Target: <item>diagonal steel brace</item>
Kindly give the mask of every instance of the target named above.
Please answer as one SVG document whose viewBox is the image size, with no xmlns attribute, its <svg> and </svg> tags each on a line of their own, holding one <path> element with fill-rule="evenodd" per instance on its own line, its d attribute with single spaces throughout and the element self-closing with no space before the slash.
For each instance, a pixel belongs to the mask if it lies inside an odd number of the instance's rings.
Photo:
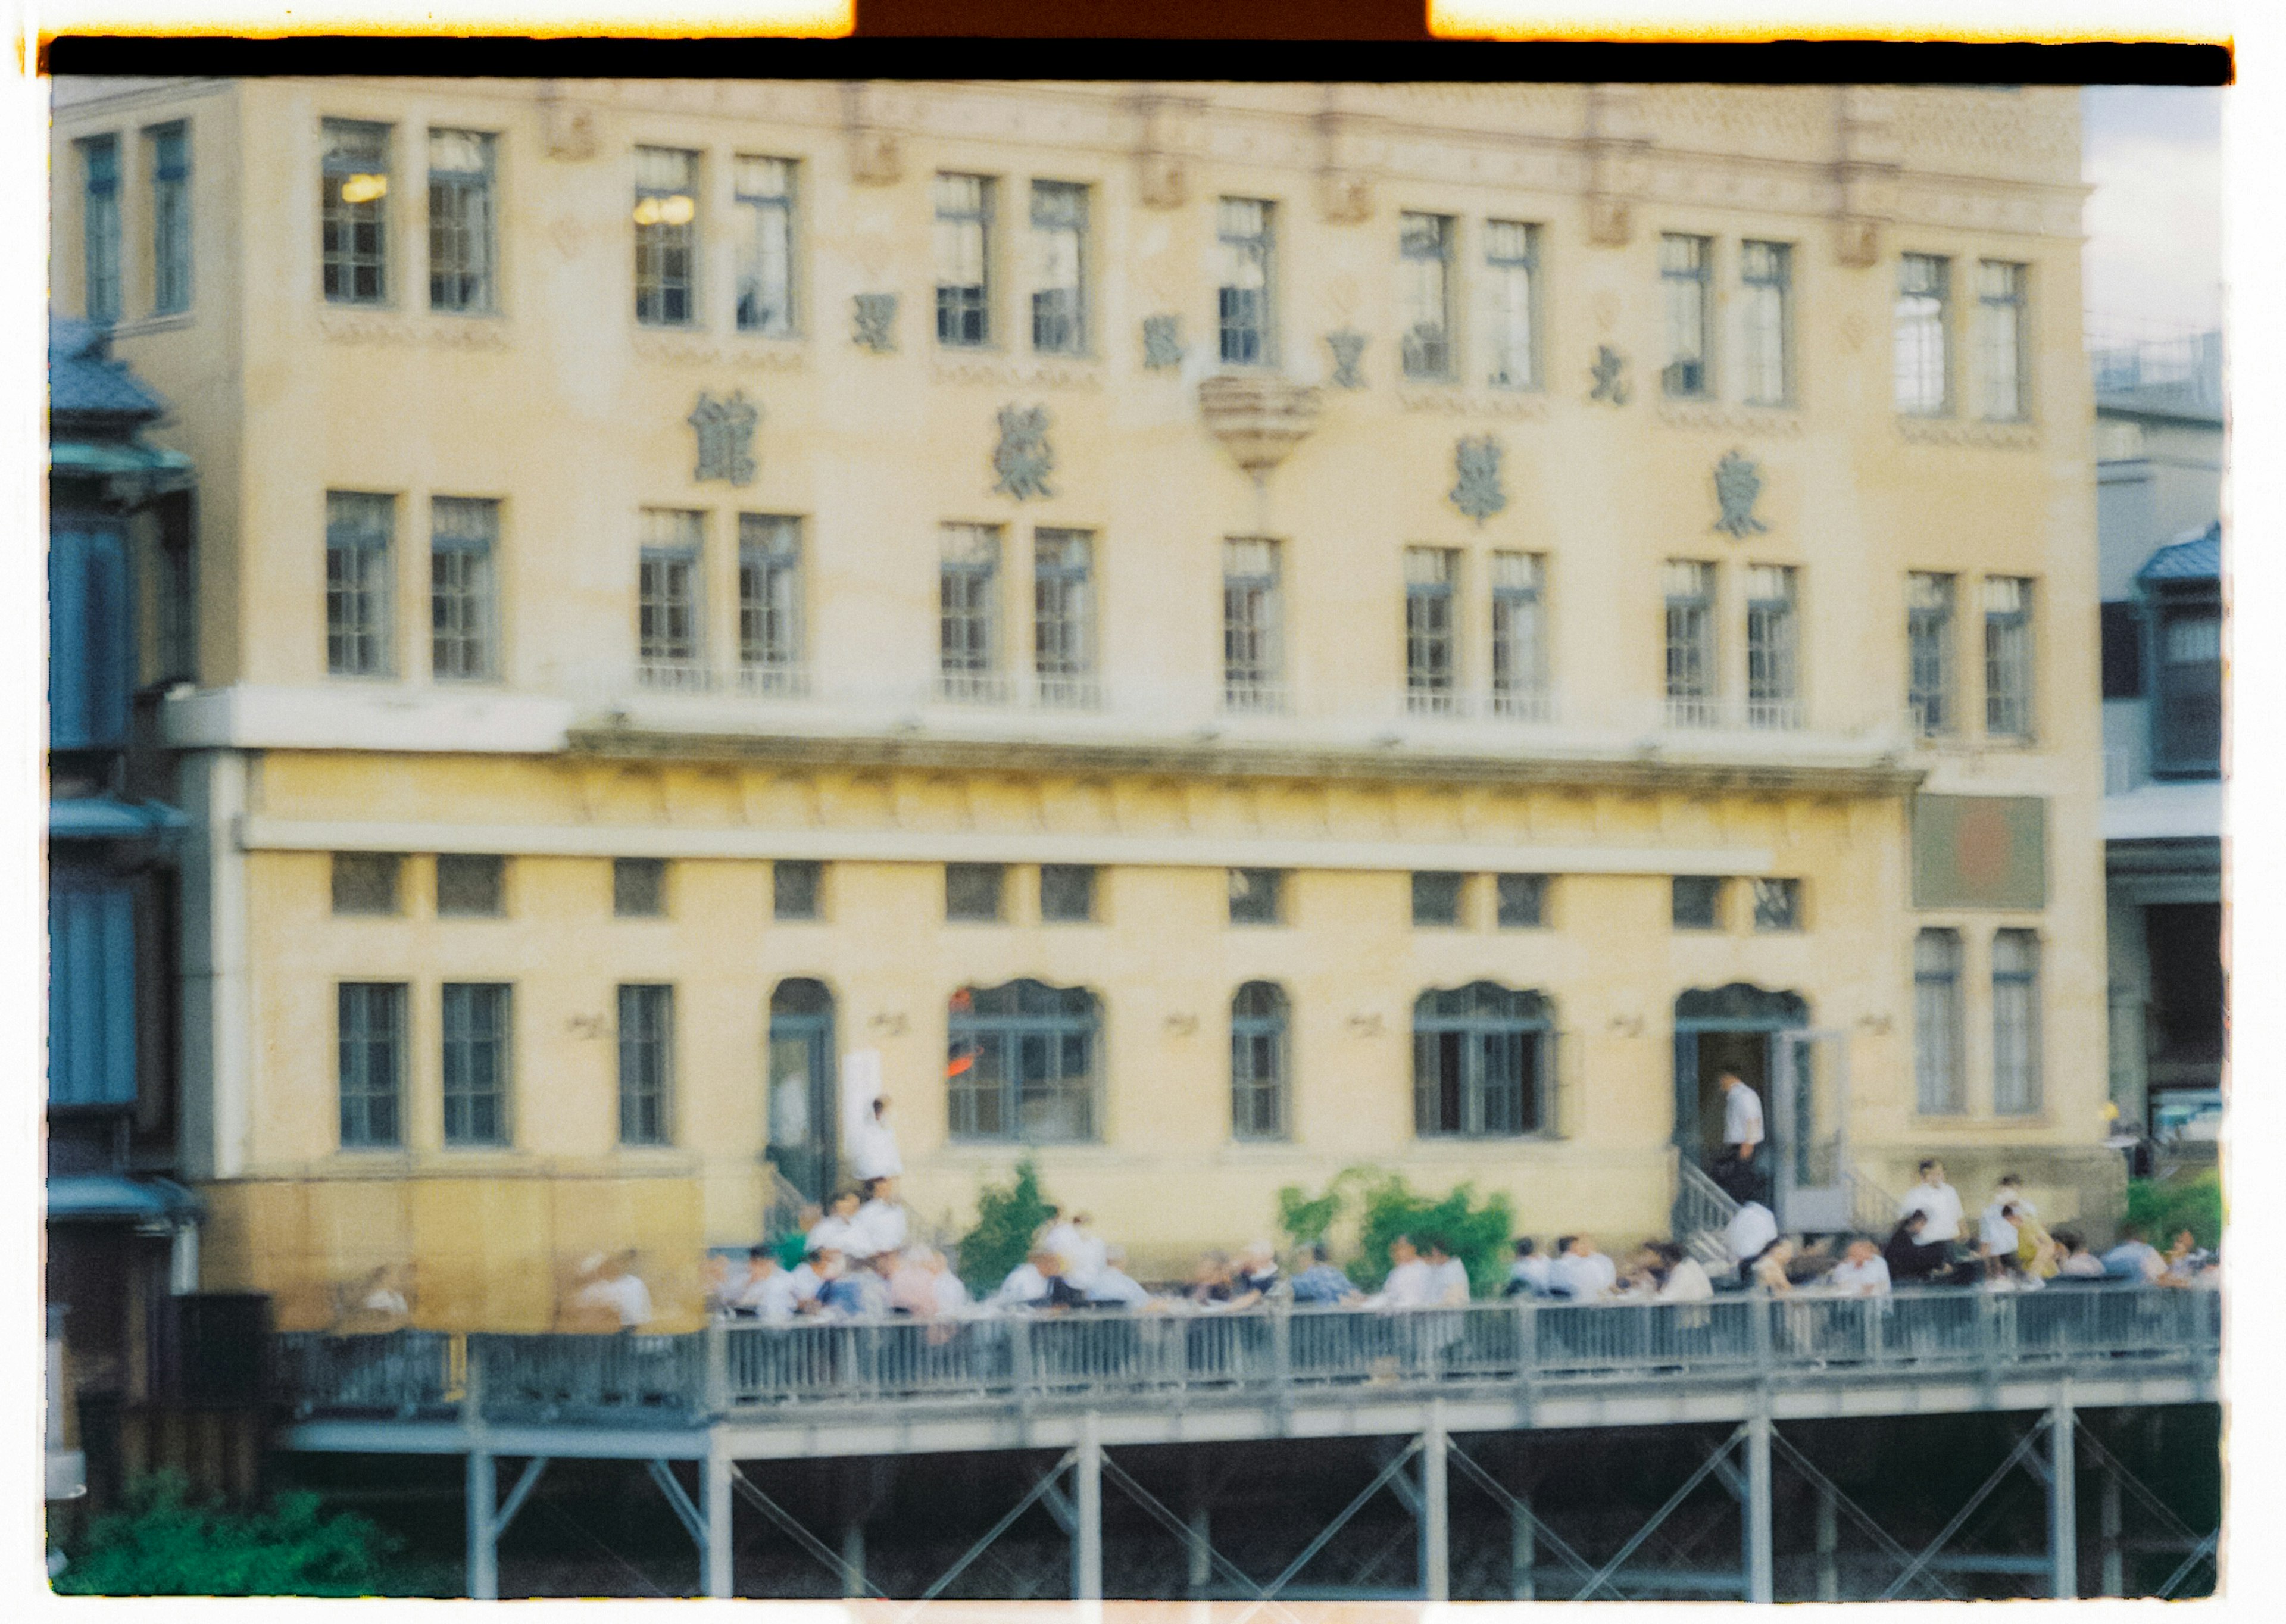
<svg viewBox="0 0 2286 1624">
<path fill-rule="evenodd" d="M 2050 1418 L 2043 1414 L 2006 1458 L 1922 1552 L 1912 1560 L 1880 1598 L 1885 1601 L 1896 1599 L 1909 1583 L 1918 1577 L 2015 1467 L 2028 1458 L 2049 1430 Z"/>
<path fill-rule="evenodd" d="M 1714 1472 L 1747 1435 L 1748 1428 L 1743 1423 L 1735 1429 L 1715 1451 L 1621 1548 L 1619 1552 L 1592 1574 L 1585 1586 L 1573 1596 L 1575 1600 L 1589 1599 L 1598 1589 L 1612 1588 L 1617 1596 L 1617 1587 L 1611 1584 L 1612 1578 L 1696 1488 Z"/>
<path fill-rule="evenodd" d="M 769 1497 L 744 1474 L 735 1462 L 729 1468 L 732 1487 L 843 1582 L 862 1584 L 875 1597 L 887 1600 L 887 1596 L 864 1575 L 846 1564 L 840 1556 L 786 1510 Z"/>
</svg>

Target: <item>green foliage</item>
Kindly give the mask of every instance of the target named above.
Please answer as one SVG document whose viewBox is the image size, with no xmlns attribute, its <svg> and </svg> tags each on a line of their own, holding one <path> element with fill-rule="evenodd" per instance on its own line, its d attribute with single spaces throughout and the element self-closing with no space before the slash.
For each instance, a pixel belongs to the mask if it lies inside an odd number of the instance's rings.
<svg viewBox="0 0 2286 1624">
<path fill-rule="evenodd" d="M 1334 1224 L 1338 1220 L 1354 1187 L 1374 1177 L 1372 1169 L 1353 1165 L 1336 1175 L 1321 1195 L 1310 1198 L 1302 1186 L 1285 1186 L 1277 1192 L 1278 1223 L 1292 1247 L 1301 1250 L 1326 1240 Z"/>
<path fill-rule="evenodd" d="M 960 1278 L 974 1295 L 982 1296 L 997 1289 L 1007 1275 L 1025 1261 L 1036 1239 L 1050 1220 L 1050 1204 L 1040 1188 L 1037 1166 L 1028 1155 L 1019 1162 L 1012 1184 L 1001 1186 L 987 1185 L 978 1193 L 978 1222 L 958 1243 L 958 1268 Z"/>
<path fill-rule="evenodd" d="M 1390 1272 L 1390 1242 L 1402 1234 L 1424 1250 L 1432 1240 L 1466 1265 L 1475 1297 L 1495 1296 L 1505 1276 L 1514 1216 L 1505 1195 L 1496 1194 L 1478 1203 L 1472 1185 L 1463 1184 L 1439 1198 L 1414 1192 L 1400 1175 L 1355 1166 L 1336 1176 L 1322 1194 L 1311 1198 L 1301 1186 L 1286 1186 L 1278 1194 L 1281 1226 L 1297 1247 L 1321 1240 L 1359 1196 L 1359 1254 L 1348 1269 L 1352 1279 L 1365 1290 L 1376 1289 Z"/>
<path fill-rule="evenodd" d="M 2148 1240 L 2164 1250 L 2179 1230 L 2189 1228 L 2201 1246 L 2211 1248 L 2219 1245 L 2224 1218 L 2224 1205 L 2219 1169 L 2204 1169 L 2194 1173 L 2178 1173 L 2163 1179 L 2130 1179 L 2128 1189 L 2127 1219 L 2142 1226 Z"/>
<path fill-rule="evenodd" d="M 405 1593 L 404 1578 L 390 1563 L 402 1543 L 355 1513 L 324 1514 L 319 1496 L 303 1492 L 282 1494 L 264 1511 L 240 1513 L 193 1499 L 181 1475 L 166 1471 L 130 1484 L 122 1510 L 98 1518 L 53 1585 L 60 1594 L 355 1596 Z"/>
</svg>

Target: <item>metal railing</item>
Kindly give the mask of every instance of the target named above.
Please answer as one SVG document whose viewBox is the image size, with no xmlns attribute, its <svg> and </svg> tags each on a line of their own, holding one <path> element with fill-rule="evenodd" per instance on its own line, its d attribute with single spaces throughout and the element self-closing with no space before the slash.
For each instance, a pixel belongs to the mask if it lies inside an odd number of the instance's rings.
<svg viewBox="0 0 2286 1624">
<path fill-rule="evenodd" d="M 1740 1204 L 1685 1155 L 1678 1156 L 1678 1190 L 1673 1218 L 1673 1229 L 1678 1240 L 1705 1231 L 1722 1232 L 1739 1210 Z"/>
<path fill-rule="evenodd" d="M 635 669 L 638 686 L 656 691 L 691 693 L 711 693 L 717 688 L 715 672 L 694 659 L 661 658 L 640 661 Z"/>
<path fill-rule="evenodd" d="M 756 659 L 743 662 L 737 669 L 736 680 L 739 692 L 751 697 L 799 698 L 807 698 L 810 695 L 810 674 L 807 665 L 794 662 Z"/>
</svg>

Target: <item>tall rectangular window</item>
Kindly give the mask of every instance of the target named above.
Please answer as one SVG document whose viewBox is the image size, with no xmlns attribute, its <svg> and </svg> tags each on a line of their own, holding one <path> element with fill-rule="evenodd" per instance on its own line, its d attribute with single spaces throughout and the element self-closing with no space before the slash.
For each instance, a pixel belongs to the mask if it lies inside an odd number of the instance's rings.
<svg viewBox="0 0 2286 1624">
<path fill-rule="evenodd" d="M 1912 415 L 1943 415 L 1950 410 L 1950 260 L 1938 256 L 1907 253 L 1901 259 L 1898 291 L 1894 309 L 1894 367 L 1896 407 L 1899 413 Z"/>
<path fill-rule="evenodd" d="M 1452 549 L 1416 547 L 1405 548 L 1405 626 L 1407 710 L 1422 713 L 1453 713 L 1458 707 L 1455 599 L 1458 553 Z"/>
<path fill-rule="evenodd" d="M 1046 706 L 1086 708 L 1100 703 L 1096 676 L 1092 535 L 1081 531 L 1043 528 L 1035 532 L 1034 567 L 1034 658 L 1038 701 Z"/>
<path fill-rule="evenodd" d="M 1907 626 L 1909 667 L 1909 706 L 1915 729 L 1923 737 L 1951 734 L 1957 727 L 1957 710 L 1954 695 L 1953 619 L 1955 578 L 1948 574 L 1913 572 L 1907 579 Z"/>
<path fill-rule="evenodd" d="M 1918 933 L 1914 949 L 1916 1095 L 1919 1112 L 1925 1115 L 1954 1115 L 1965 1110 L 1960 987 L 1961 946 L 1959 933 L 1949 929 L 1926 929 Z"/>
<path fill-rule="evenodd" d="M 966 703 L 1000 703 L 1006 698 L 999 673 L 999 573 L 1002 536 L 997 526 L 949 523 L 941 528 L 940 587 L 940 658 L 936 689 L 940 698 Z"/>
<path fill-rule="evenodd" d="M 389 296 L 387 272 L 390 126 L 329 119 L 323 123 L 324 153 L 321 171 L 321 256 L 323 296 L 328 302 L 368 304 L 384 304 Z"/>
<path fill-rule="evenodd" d="M 2035 932 L 2004 928 L 1995 934 L 1992 952 L 1992 994 L 1994 1032 L 1994 1110 L 2000 1115 L 2038 1114 L 2042 1105 L 2038 958 L 2039 944 Z"/>
<path fill-rule="evenodd" d="M 2219 773 L 2221 748 L 2221 611 L 2219 602 L 2203 595 L 2188 601 L 2163 599 L 2157 607 L 2154 656 L 2154 688 L 2150 717 L 2151 765 L 2155 775 L 2175 777 L 2214 777 Z"/>
<path fill-rule="evenodd" d="M 2019 739 L 2030 738 L 2033 729 L 2033 663 L 2031 581 L 2020 578 L 1987 577 L 1982 585 L 1984 616 L 1986 733 L 1994 737 Z"/>
<path fill-rule="evenodd" d="M 737 235 L 737 325 L 740 330 L 784 336 L 795 331 L 794 224 L 796 164 L 780 158 L 738 156 L 734 162 L 734 231 Z"/>
<path fill-rule="evenodd" d="M 620 1144 L 630 1146 L 659 1146 L 671 1142 L 670 1109 L 674 1068 L 673 987 L 666 985 L 620 985 L 618 989 L 618 1054 Z"/>
<path fill-rule="evenodd" d="M 1796 571 L 1791 566 L 1752 565 L 1747 570 L 1747 722 L 1752 728 L 1790 729 L 1802 725 L 1799 672 Z"/>
<path fill-rule="evenodd" d="M 1224 543 L 1224 709 L 1233 711 L 1267 712 L 1285 709 L 1279 548 L 1274 540 L 1258 539 L 1230 539 Z"/>
<path fill-rule="evenodd" d="M 117 320 L 121 311 L 121 219 L 119 196 L 119 141 L 114 134 L 81 139 L 76 145 L 81 160 L 83 199 L 84 306 L 88 320 L 106 324 Z"/>
<path fill-rule="evenodd" d="M 445 1143 L 453 1146 L 496 1146 L 508 1143 L 507 1103 L 508 1072 L 510 989 L 506 984 L 445 984 L 441 999 L 443 1124 Z"/>
<path fill-rule="evenodd" d="M 1667 717 L 1671 726 L 1709 727 L 1719 721 L 1718 674 L 1715 612 L 1715 566 L 1709 563 L 1670 559 L 1664 567 Z"/>
<path fill-rule="evenodd" d="M 1743 352 L 1740 358 L 1746 401 L 1753 405 L 1780 406 L 1792 400 L 1792 332 L 1791 246 L 1748 240 L 1740 246 Z"/>
<path fill-rule="evenodd" d="M 386 676 L 392 674 L 393 496 L 378 493 L 329 492 L 327 497 L 327 628 L 328 672 L 336 676 Z"/>
<path fill-rule="evenodd" d="M 1037 352 L 1076 355 L 1084 353 L 1088 346 L 1085 297 L 1088 235 L 1088 187 L 1076 184 L 1036 181 L 1032 184 L 1030 216 L 1033 287 L 1031 296 L 1032 346 Z"/>
<path fill-rule="evenodd" d="M 697 152 L 651 146 L 636 147 L 634 213 L 636 317 L 644 325 L 684 326 L 696 321 L 695 282 L 698 255 L 696 219 L 699 155 Z"/>
<path fill-rule="evenodd" d="M 941 173 L 934 178 L 934 246 L 937 335 L 941 345 L 967 347 L 982 346 L 992 341 L 989 305 L 993 181 L 987 177 Z"/>
<path fill-rule="evenodd" d="M 1218 312 L 1220 361 L 1227 365 L 1267 365 L 1274 361 L 1272 297 L 1273 288 L 1273 204 L 1261 200 L 1222 198 L 1218 208 L 1218 244 L 1220 262 Z"/>
<path fill-rule="evenodd" d="M 739 518 L 739 655 L 741 684 L 751 692 L 797 694 L 806 690 L 803 633 L 800 520 L 790 516 L 742 514 Z"/>
<path fill-rule="evenodd" d="M 431 532 L 432 674 L 437 680 L 486 681 L 500 675 L 496 652 L 495 556 L 499 527 L 499 504 L 495 501 L 438 497 L 433 499 Z"/>
<path fill-rule="evenodd" d="M 1498 714 L 1528 720 L 1546 720 L 1550 713 L 1544 560 L 1537 555 L 1496 551 L 1491 557 L 1492 658 L 1494 708 Z"/>
<path fill-rule="evenodd" d="M 2028 357 L 2026 333 L 2028 265 L 1988 260 L 1980 262 L 1978 269 L 1978 367 L 1983 393 L 1983 417 L 1996 421 L 2019 421 L 2027 415 L 2026 364 Z"/>
<path fill-rule="evenodd" d="M 1519 222 L 1489 221 L 1486 225 L 1486 272 L 1488 283 L 1491 365 L 1489 382 L 1497 388 L 1525 389 L 1538 387 L 1541 378 L 1539 348 L 1538 226 Z"/>
<path fill-rule="evenodd" d="M 185 122 L 176 122 L 145 131 L 151 167 L 151 208 L 153 268 L 153 310 L 154 314 L 178 313 L 189 310 L 192 300 L 192 257 L 189 138 Z"/>
<path fill-rule="evenodd" d="M 463 313 L 487 313 L 495 308 L 496 229 L 494 199 L 494 138 L 489 134 L 453 130 L 430 130 L 428 185 L 430 304 L 437 311 Z"/>
<path fill-rule="evenodd" d="M 698 511 L 647 508 L 642 514 L 642 541 L 638 571 L 638 679 L 648 686 L 675 689 L 705 689 L 708 684 L 703 659 L 701 579 L 705 514 Z"/>
<path fill-rule="evenodd" d="M 340 1145 L 344 1148 L 390 1148 L 402 1144 L 402 1094 L 406 989 L 402 983 L 343 983 L 337 986 L 337 1068 Z"/>
<path fill-rule="evenodd" d="M 1439 380 L 1451 376 L 1453 355 L 1451 273 L 1454 222 L 1452 217 L 1422 213 L 1403 213 L 1399 220 L 1400 251 L 1399 299 L 1403 328 L 1400 345 L 1403 371 L 1408 378 Z"/>
<path fill-rule="evenodd" d="M 1250 981 L 1240 987 L 1232 1002 L 1231 1056 L 1234 1137 L 1242 1139 L 1276 1139 L 1287 1136 L 1289 1121 L 1289 1002 L 1282 989 L 1270 981 Z"/>
<path fill-rule="evenodd" d="M 1660 270 L 1665 312 L 1667 359 L 1661 374 L 1664 392 L 1671 398 L 1699 398 L 1711 393 L 1711 347 L 1712 239 L 1669 233 L 1660 239 Z"/>
</svg>

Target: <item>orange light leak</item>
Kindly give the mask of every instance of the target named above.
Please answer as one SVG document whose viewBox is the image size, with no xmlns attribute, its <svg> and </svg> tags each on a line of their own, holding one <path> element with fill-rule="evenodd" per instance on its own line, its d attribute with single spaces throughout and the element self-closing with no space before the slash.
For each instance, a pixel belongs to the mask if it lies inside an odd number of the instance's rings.
<svg viewBox="0 0 2286 1624">
<path fill-rule="evenodd" d="M 538 7 L 529 0 L 457 0 L 449 13 L 415 4 L 303 4 L 288 10 L 234 6 L 226 0 L 198 8 L 195 22 L 185 22 L 181 5 L 135 4 L 135 0 L 75 5 L 67 1 L 47 8 L 38 37 L 42 46 L 61 35 L 149 37 L 201 35 L 256 39 L 288 39 L 323 36 L 510 38 L 629 37 L 669 39 L 707 38 L 847 37 L 855 32 L 857 0 L 750 0 L 717 14 L 671 0 L 607 0 L 606 4 Z"/>
<path fill-rule="evenodd" d="M 2120 17 L 2118 5 L 2101 21 L 2081 28 L 2058 28 L 2053 6 L 2005 0 L 1910 6 L 1864 0 L 1855 17 L 1834 15 L 1845 7 L 1827 3 L 1810 16 L 1777 6 L 1757 12 L 1733 0 L 1658 6 L 1624 0 L 1551 5 L 1545 0 L 1427 0 L 1429 32 L 1439 39 L 1647 43 L 1763 43 L 1776 41 L 2013 43 L 2160 43 L 2231 45 L 2226 7 L 2211 0 L 2146 0 L 2132 17 Z M 1910 21 L 1897 16 L 1909 9 L 1923 14 Z"/>
</svg>

